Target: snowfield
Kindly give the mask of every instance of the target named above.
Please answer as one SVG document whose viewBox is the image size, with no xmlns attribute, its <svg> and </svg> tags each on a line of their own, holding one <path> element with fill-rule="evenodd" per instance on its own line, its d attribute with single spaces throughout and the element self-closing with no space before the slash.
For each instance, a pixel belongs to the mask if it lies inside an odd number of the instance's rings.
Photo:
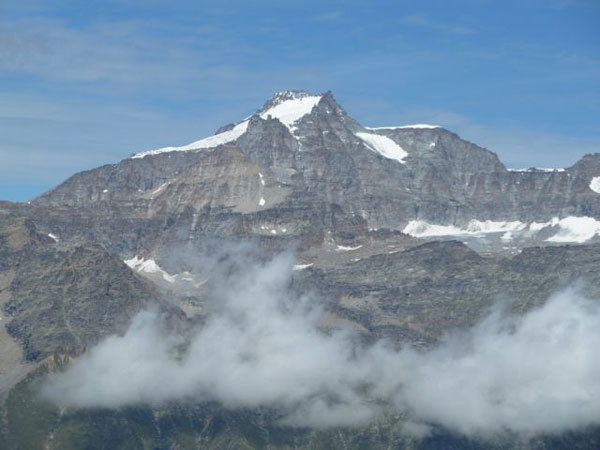
<svg viewBox="0 0 600 450">
<path fill-rule="evenodd" d="M 392 159 L 404 164 L 404 158 L 409 154 L 404 150 L 398 144 L 388 137 L 376 134 L 360 132 L 355 134 L 373 151 L 380 154 L 388 159 Z"/>
<path fill-rule="evenodd" d="M 588 241 L 596 236 L 600 236 L 600 221 L 590 217 L 577 217 L 572 216 L 561 219 L 556 217 L 547 222 L 533 222 L 528 224 L 520 221 L 487 221 L 471 220 L 464 229 L 453 225 L 447 225 L 431 224 L 427 222 L 418 220 L 410 221 L 402 231 L 406 234 L 419 238 L 474 236 L 483 236 L 495 233 L 503 233 L 502 239 L 507 241 L 520 237 L 534 237 L 536 233 L 551 231 L 552 235 L 544 240 L 548 242 L 565 243 L 582 243 Z"/>
</svg>

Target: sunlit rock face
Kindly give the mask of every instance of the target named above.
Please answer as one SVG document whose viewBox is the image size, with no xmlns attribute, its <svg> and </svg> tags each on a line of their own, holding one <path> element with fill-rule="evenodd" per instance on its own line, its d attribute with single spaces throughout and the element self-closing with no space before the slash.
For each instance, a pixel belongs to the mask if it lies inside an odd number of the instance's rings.
<svg viewBox="0 0 600 450">
<path fill-rule="evenodd" d="M 32 202 L 32 211 L 65 236 L 97 240 L 129 257 L 139 249 L 152 250 L 167 242 L 200 240 L 206 235 L 254 237 L 275 246 L 292 241 L 303 248 L 322 244 L 328 232 L 347 242 L 376 229 L 404 230 L 413 222 L 466 229 L 470 221 L 545 223 L 558 219 L 587 217 L 600 220 L 600 195 L 597 191 L 600 174 L 600 155 L 588 155 L 572 167 L 560 170 L 542 169 L 507 170 L 493 152 L 463 140 L 455 134 L 439 126 L 422 124 L 370 128 L 363 126 L 349 116 L 336 102 L 331 93 L 314 94 L 298 91 L 285 91 L 276 94 L 248 118 L 220 129 L 216 135 L 179 147 L 169 147 L 141 152 L 119 163 L 80 173 Z M 516 234 L 512 243 L 504 232 L 505 239 L 490 239 L 479 245 L 468 235 L 463 240 L 481 251 L 514 251 L 532 243 L 545 245 L 552 233 Z M 65 221 L 61 211 L 74 208 L 78 212 Z"/>
</svg>

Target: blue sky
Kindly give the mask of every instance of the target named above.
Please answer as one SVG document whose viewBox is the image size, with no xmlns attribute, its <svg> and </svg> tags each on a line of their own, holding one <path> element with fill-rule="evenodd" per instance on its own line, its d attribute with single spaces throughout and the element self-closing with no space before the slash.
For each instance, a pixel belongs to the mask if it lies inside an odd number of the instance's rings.
<svg viewBox="0 0 600 450">
<path fill-rule="evenodd" d="M 587 153 L 600 152 L 600 2 L 593 0 L 530 0 L 384 1 L 350 0 L 260 1 L 64 0 L 0 0 L 0 199 L 26 200 L 54 186 L 75 172 L 118 161 L 134 152 L 170 145 L 182 145 L 212 134 L 220 125 L 242 119 L 256 110 L 277 90 L 300 89 L 316 92 L 331 90 L 340 104 L 364 126 L 384 126 L 421 122 L 439 124 L 497 153 L 508 167 L 566 167 Z"/>
</svg>

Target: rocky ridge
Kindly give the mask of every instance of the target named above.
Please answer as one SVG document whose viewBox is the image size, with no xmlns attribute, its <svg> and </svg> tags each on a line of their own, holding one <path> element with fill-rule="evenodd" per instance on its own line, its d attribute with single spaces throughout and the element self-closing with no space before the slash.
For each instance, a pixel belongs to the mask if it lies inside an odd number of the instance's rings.
<svg viewBox="0 0 600 450">
<path fill-rule="evenodd" d="M 121 162 L 78 174 L 30 203 L 32 216 L 44 216 L 48 229 L 69 239 L 79 236 L 99 242 L 125 256 L 156 251 L 174 241 L 200 241 L 206 234 L 224 237 L 241 236 L 262 241 L 293 241 L 304 248 L 322 243 L 329 231 L 343 243 L 350 243 L 376 229 L 405 230 L 412 221 L 465 228 L 471 220 L 500 222 L 549 223 L 553 218 L 584 217 L 600 220 L 600 195 L 590 188 L 592 180 L 600 174 L 600 155 L 589 155 L 563 171 L 508 171 L 494 153 L 460 139 L 456 134 L 439 127 L 425 126 L 370 129 L 360 125 L 336 103 L 331 93 L 312 95 L 302 92 L 285 92 L 276 95 L 254 114 L 226 131 L 184 147 L 171 147 L 137 154 Z M 64 211 L 75 211 L 65 223 Z"/>
</svg>

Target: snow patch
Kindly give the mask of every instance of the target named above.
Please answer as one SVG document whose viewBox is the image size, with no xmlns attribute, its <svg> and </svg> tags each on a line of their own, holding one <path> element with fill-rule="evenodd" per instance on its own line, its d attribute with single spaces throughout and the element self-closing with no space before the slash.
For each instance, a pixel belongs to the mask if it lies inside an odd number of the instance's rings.
<svg viewBox="0 0 600 450">
<path fill-rule="evenodd" d="M 545 240 L 550 242 L 567 243 L 565 242 L 582 243 L 589 240 L 595 236 L 600 234 L 600 222 L 590 217 L 574 217 L 572 216 L 559 220 L 557 224 L 560 229 L 557 234 Z"/>
<path fill-rule="evenodd" d="M 323 96 L 314 96 L 308 95 L 302 97 L 285 100 L 261 113 L 260 116 L 262 119 L 266 119 L 270 116 L 277 119 L 282 123 L 293 133 L 296 131 L 295 123 L 303 117 L 311 112 L 321 99 Z"/>
<path fill-rule="evenodd" d="M 525 229 L 527 226 L 527 224 L 519 221 L 495 221 L 487 220 L 485 221 L 471 220 L 468 225 L 466 229 L 468 233 L 487 233 L 506 232 L 519 231 Z"/>
<path fill-rule="evenodd" d="M 378 153 L 387 158 L 396 160 L 404 165 L 404 158 L 409 154 L 404 150 L 398 144 L 388 137 L 380 135 L 368 133 L 359 132 L 355 135 L 363 140 L 368 147 L 375 152 Z"/>
<path fill-rule="evenodd" d="M 372 130 L 398 129 L 433 129 L 440 128 L 440 126 L 421 123 L 417 124 L 398 126 L 376 127 L 364 127 L 364 128 Z"/>
<path fill-rule="evenodd" d="M 265 183 L 264 178 L 262 174 L 262 173 L 257 174 L 259 175 L 259 177 L 261 185 L 263 185 L 264 187 Z"/>
<path fill-rule="evenodd" d="M 431 129 L 440 128 L 440 126 L 421 123 L 417 124 L 415 124 L 400 126 L 396 128 L 400 129 Z"/>
<path fill-rule="evenodd" d="M 554 231 L 554 235 L 544 240 L 548 242 L 565 243 L 582 243 L 591 239 L 595 236 L 600 236 L 600 221 L 590 217 L 577 217 L 572 216 L 561 219 L 556 217 L 547 222 L 533 222 L 528 224 L 518 221 L 485 221 L 471 220 L 464 229 L 453 225 L 445 225 L 431 224 L 424 221 L 414 220 L 409 222 L 403 230 L 404 233 L 418 238 L 476 236 L 483 236 L 495 233 L 503 233 L 501 240 L 505 242 L 522 237 L 531 237 L 535 234 L 548 229 Z"/>
<path fill-rule="evenodd" d="M 356 247 L 338 245 L 337 244 L 336 251 L 351 251 L 360 249 L 362 246 L 363 245 L 354 246 Z"/>
<path fill-rule="evenodd" d="M 600 193 L 600 177 L 594 177 L 590 182 L 589 187 L 591 190 L 597 193 Z"/>
<path fill-rule="evenodd" d="M 56 242 L 60 241 L 59 240 L 57 236 L 52 233 L 48 233 L 48 237 L 49 237 L 55 241 Z"/>
<path fill-rule="evenodd" d="M 527 173 L 536 172 L 543 172 L 547 173 L 556 172 L 565 172 L 566 169 L 562 168 L 509 168 L 506 170 L 513 172 L 529 172 Z"/>
<path fill-rule="evenodd" d="M 314 107 L 321 100 L 322 96 L 305 95 L 299 97 L 282 99 L 280 103 L 278 103 L 259 114 L 263 120 L 270 116 L 277 119 L 281 122 L 293 133 L 296 131 L 295 123 L 303 117 L 311 112 Z M 130 158 L 135 159 L 143 158 L 147 156 L 170 152 L 198 150 L 215 148 L 221 145 L 235 141 L 247 131 L 249 121 L 252 116 L 250 116 L 230 130 L 196 141 L 184 146 L 174 147 L 167 147 L 136 153 Z"/>
<path fill-rule="evenodd" d="M 266 203 L 264 198 L 262 196 L 259 201 L 259 206 L 264 206 L 265 204 Z"/>
<path fill-rule="evenodd" d="M 230 130 L 202 139 L 181 147 L 167 147 L 141 152 L 132 156 L 131 159 L 143 158 L 150 155 L 155 155 L 168 152 L 185 151 L 214 148 L 227 143 L 235 141 L 247 131 L 248 124 L 248 120 L 240 123 Z"/>
<path fill-rule="evenodd" d="M 547 222 L 533 222 L 529 225 L 529 229 L 534 232 L 540 231 L 545 228 L 548 227 L 553 227 L 557 225 L 560 221 L 558 217 L 556 217 Z"/>
<path fill-rule="evenodd" d="M 124 263 L 134 270 L 140 273 L 156 274 L 162 276 L 163 279 L 171 283 L 175 282 L 177 276 L 170 275 L 165 271 L 152 259 L 146 259 L 136 256 L 132 258 L 124 261 Z"/>
<path fill-rule="evenodd" d="M 170 183 L 171 182 L 166 182 L 162 184 L 157 188 L 155 190 L 151 192 L 151 195 L 154 196 L 162 192 Z"/>
<path fill-rule="evenodd" d="M 108 189 L 105 189 L 101 192 L 106 193 L 108 192 Z"/>
<path fill-rule="evenodd" d="M 503 237 L 512 238 L 512 232 L 526 229 L 528 224 L 518 221 L 497 221 L 485 220 L 487 221 L 472 220 L 468 223 L 466 228 L 459 228 L 453 225 L 437 225 L 418 220 L 413 220 L 403 229 L 403 233 L 408 234 L 414 237 L 458 236 L 465 235 L 473 235 L 497 233 L 504 233 Z"/>
<path fill-rule="evenodd" d="M 408 223 L 402 231 L 404 233 L 419 238 L 443 236 L 449 236 L 465 234 L 464 230 L 462 230 L 452 225 L 443 225 L 431 224 L 424 221 L 414 220 Z"/>
<path fill-rule="evenodd" d="M 295 271 L 299 270 L 303 270 L 312 266 L 313 266 L 313 263 L 308 263 L 310 264 L 297 264 L 293 266 L 293 270 Z"/>
</svg>

